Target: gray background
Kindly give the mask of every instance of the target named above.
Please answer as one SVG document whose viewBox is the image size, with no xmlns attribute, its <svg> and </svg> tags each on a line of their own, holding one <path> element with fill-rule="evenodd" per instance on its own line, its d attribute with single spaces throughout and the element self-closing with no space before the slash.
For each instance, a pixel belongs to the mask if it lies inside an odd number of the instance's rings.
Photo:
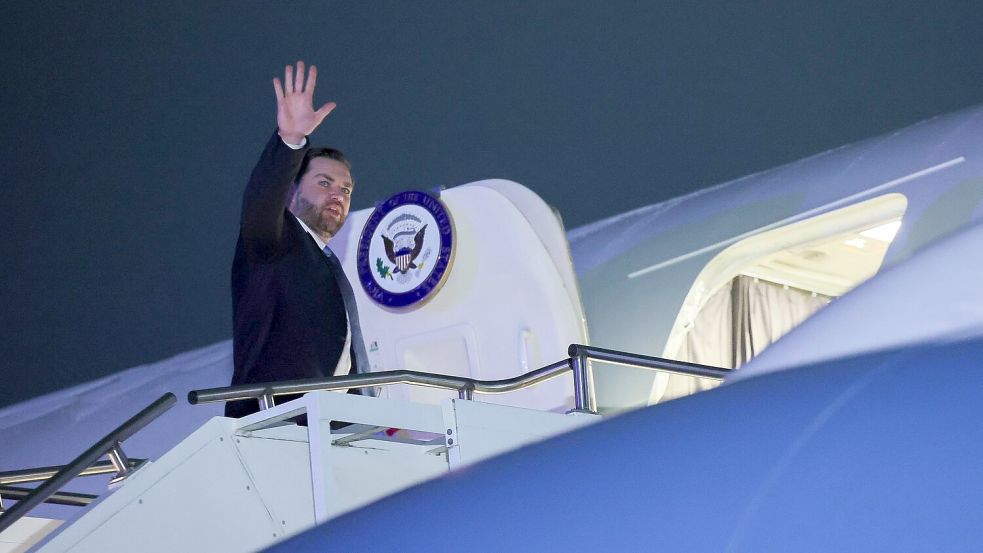
<svg viewBox="0 0 983 553">
<path fill-rule="evenodd" d="M 352 209 L 360 209 L 404 187 L 460 184 L 491 177 L 516 179 L 559 208 L 570 228 L 983 101 L 983 8 L 979 2 L 787 3 L 727 4 L 613 3 L 579 2 L 411 2 L 65 3 L 5 2 L 0 6 L 3 134 L 0 169 L 2 282 L 0 305 L 0 406 L 230 337 L 229 272 L 242 185 L 275 123 L 271 78 L 297 58 L 319 65 L 318 102 L 333 100 L 340 104 L 313 139 L 343 149 L 352 158 L 358 185 Z"/>
</svg>

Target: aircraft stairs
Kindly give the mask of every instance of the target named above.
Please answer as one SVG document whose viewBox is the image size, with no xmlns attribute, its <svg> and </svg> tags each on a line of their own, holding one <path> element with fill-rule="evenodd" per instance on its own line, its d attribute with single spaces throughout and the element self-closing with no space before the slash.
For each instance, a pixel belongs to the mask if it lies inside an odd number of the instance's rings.
<svg viewBox="0 0 983 553">
<path fill-rule="evenodd" d="M 728 370 L 573 344 L 566 359 L 510 379 L 490 381 L 413 371 L 390 371 L 328 378 L 191 391 L 187 400 L 192 404 L 249 399 L 259 401 L 261 411 L 240 419 L 214 417 L 157 460 L 129 459 L 122 450 L 122 443 L 177 402 L 174 394 L 165 394 L 65 466 L 0 473 L 1 497 L 18 500 L 0 516 L 0 552 L 26 551 L 37 543 L 43 553 L 118 550 L 139 544 L 142 551 L 204 550 L 237 552 L 257 550 L 406 488 L 488 458 L 600 420 L 594 401 L 591 360 L 722 381 Z M 505 393 L 535 385 L 571 372 L 576 408 L 564 414 L 475 401 L 473 395 Z M 337 390 L 394 385 L 406 384 L 456 390 L 459 395 L 438 405 L 341 393 Z M 94 502 L 76 522 L 55 533 L 57 522 L 23 516 L 44 501 L 84 506 Z M 100 499 L 61 491 L 76 476 L 115 473 L 109 493 Z M 276 396 L 304 394 L 301 398 L 277 405 Z M 42 482 L 35 489 L 11 488 L 12 483 Z M 306 416 L 306 426 L 295 423 L 299 416 Z"/>
</svg>

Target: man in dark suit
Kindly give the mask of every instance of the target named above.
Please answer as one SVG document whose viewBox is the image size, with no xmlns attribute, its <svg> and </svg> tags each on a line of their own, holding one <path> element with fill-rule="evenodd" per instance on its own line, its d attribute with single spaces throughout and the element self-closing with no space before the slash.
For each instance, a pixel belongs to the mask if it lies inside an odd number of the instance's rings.
<svg viewBox="0 0 983 553">
<path fill-rule="evenodd" d="M 307 138 L 336 106 L 331 101 L 315 111 L 312 100 L 318 71 L 311 65 L 305 83 L 304 64 L 298 61 L 296 67 L 286 66 L 284 81 L 273 79 L 277 103 L 277 132 L 273 134 L 252 173 L 243 197 L 239 234 L 232 270 L 234 337 L 234 366 L 232 385 L 348 374 L 355 357 L 352 353 L 352 326 L 358 318 L 346 312 L 343 286 L 351 299 L 350 287 L 337 261 L 324 248 L 345 222 L 354 186 L 349 163 L 341 152 L 326 148 L 310 148 Z M 226 403 L 226 416 L 239 417 L 258 411 L 256 400 Z"/>
</svg>

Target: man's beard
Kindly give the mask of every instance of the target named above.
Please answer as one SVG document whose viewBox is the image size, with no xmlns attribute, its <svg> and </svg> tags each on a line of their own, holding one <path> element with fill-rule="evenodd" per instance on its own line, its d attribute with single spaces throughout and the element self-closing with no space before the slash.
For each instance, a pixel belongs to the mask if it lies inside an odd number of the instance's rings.
<svg viewBox="0 0 983 553">
<path fill-rule="evenodd" d="M 322 206 L 317 206 L 298 196 L 294 205 L 290 210 L 310 228 L 321 236 L 333 237 L 340 229 L 344 223 L 346 218 L 343 214 L 343 207 L 339 204 L 328 203 Z M 333 205 L 338 205 L 342 215 L 336 215 L 328 208 Z"/>
</svg>

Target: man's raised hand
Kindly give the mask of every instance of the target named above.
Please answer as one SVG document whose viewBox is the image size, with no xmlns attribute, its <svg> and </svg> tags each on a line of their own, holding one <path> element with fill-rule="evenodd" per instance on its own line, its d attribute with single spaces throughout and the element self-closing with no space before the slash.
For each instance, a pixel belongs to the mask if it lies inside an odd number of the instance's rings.
<svg viewBox="0 0 983 553">
<path fill-rule="evenodd" d="M 278 131 L 281 137 L 290 144 L 299 144 L 319 126 L 324 119 L 337 105 L 333 102 L 328 102 L 316 111 L 313 107 L 313 96 L 317 75 L 317 70 L 315 66 L 310 66 L 305 83 L 304 70 L 304 61 L 298 61 L 296 65 L 296 75 L 293 66 L 288 65 L 285 69 L 285 76 L 283 84 L 278 78 L 272 79 L 276 95 Z"/>
</svg>

